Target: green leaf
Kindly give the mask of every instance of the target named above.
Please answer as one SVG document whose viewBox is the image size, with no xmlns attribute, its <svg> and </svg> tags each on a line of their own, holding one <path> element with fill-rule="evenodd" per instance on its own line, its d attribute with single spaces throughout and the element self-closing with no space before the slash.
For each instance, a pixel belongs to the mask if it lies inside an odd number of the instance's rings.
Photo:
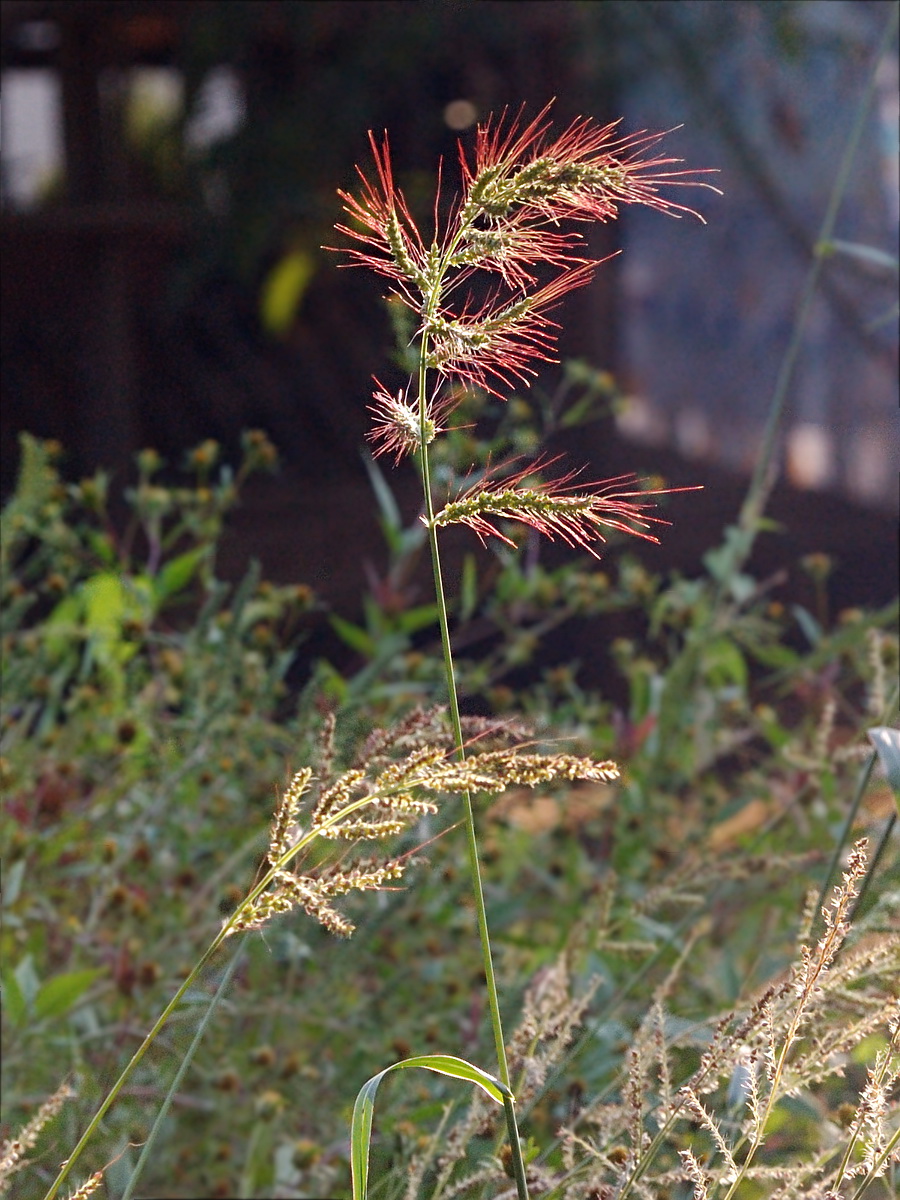
<svg viewBox="0 0 900 1200">
<path fill-rule="evenodd" d="M 31 954 L 27 954 L 17 965 L 14 970 L 14 977 L 26 1007 L 31 1007 L 40 987 L 40 983 Z"/>
<path fill-rule="evenodd" d="M 895 796 L 895 800 L 900 811 L 900 731 L 890 727 L 873 727 L 867 730 L 869 739 L 873 744 L 878 754 L 888 782 Z"/>
<path fill-rule="evenodd" d="M 17 978 L 13 972 L 4 972 L 2 979 L 2 994 L 3 1010 L 14 1026 L 23 1025 L 27 1011 L 27 1004 L 25 996 Z"/>
<path fill-rule="evenodd" d="M 316 687 L 322 691 L 324 695 L 334 699 L 342 706 L 347 703 L 350 690 L 347 682 L 343 677 L 333 666 L 325 660 L 320 660 L 316 667 L 315 678 Z"/>
<path fill-rule="evenodd" d="M 2 905 L 4 909 L 13 907 L 21 892 L 21 888 L 24 877 L 26 865 L 26 859 L 19 859 L 4 871 L 4 883 L 2 895 Z"/>
<path fill-rule="evenodd" d="M 84 581 L 79 590 L 83 606 L 82 615 L 86 630 L 101 647 L 103 653 L 125 648 L 122 643 L 122 627 L 126 620 L 142 620 L 151 599 L 151 581 L 145 576 L 130 576 L 114 571 L 97 573 Z"/>
<path fill-rule="evenodd" d="M 715 687 L 737 686 L 742 691 L 746 690 L 748 678 L 746 662 L 738 647 L 727 637 L 713 639 L 703 649 L 707 681 Z"/>
<path fill-rule="evenodd" d="M 194 577 L 200 565 L 208 555 L 208 549 L 204 546 L 183 553 L 164 565 L 153 581 L 153 594 L 157 605 L 182 591 Z"/>
<path fill-rule="evenodd" d="M 78 625 L 82 616 L 82 596 L 77 592 L 72 592 L 60 600 L 59 605 L 55 605 L 44 623 L 49 630 L 55 630 L 56 626 L 61 626 L 61 644 L 65 644 L 65 636 L 70 632 L 73 625 Z M 55 636 L 46 638 L 48 642 L 56 640 Z"/>
<path fill-rule="evenodd" d="M 399 553 L 403 528 L 402 517 L 394 495 L 385 477 L 371 456 L 367 454 L 363 459 L 380 512 L 380 524 L 390 550 L 394 553 Z"/>
<path fill-rule="evenodd" d="M 239 1192 L 240 1196 L 269 1196 L 273 1194 L 275 1181 L 275 1151 L 276 1127 L 273 1118 L 257 1120 L 250 1134 L 246 1151 L 246 1156 L 240 1179 Z"/>
<path fill-rule="evenodd" d="M 373 657 L 376 649 L 376 641 L 366 630 L 333 614 L 329 619 L 330 623 L 337 634 L 351 649 L 355 650 L 367 658 Z"/>
<path fill-rule="evenodd" d="M 121 578 L 115 572 L 101 572 L 86 580 L 81 588 L 84 601 L 84 619 L 89 631 L 103 638 L 117 638 L 122 623 L 133 603 Z"/>
<path fill-rule="evenodd" d="M 353 1200 L 364 1200 L 367 1195 L 369 1152 L 375 1095 L 382 1080 L 391 1071 L 419 1067 L 427 1069 L 472 1083 L 480 1087 L 499 1104 L 513 1095 L 502 1082 L 467 1061 L 452 1056 L 437 1054 L 413 1057 L 394 1064 L 367 1081 L 360 1090 L 354 1107 L 351 1126 L 351 1159 Z"/>
<path fill-rule="evenodd" d="M 894 255 L 873 246 L 836 239 L 817 243 L 815 252 L 822 257 L 827 257 L 836 253 L 840 253 L 875 266 L 895 272 L 900 268 L 900 260 Z"/>
<path fill-rule="evenodd" d="M 39 1019 L 61 1016 L 71 1009 L 80 997 L 97 977 L 103 973 L 100 969 L 83 969 L 56 976 L 41 985 L 35 997 L 34 1006 L 35 1017 Z"/>
<path fill-rule="evenodd" d="M 438 622 L 438 608 L 436 604 L 430 603 L 405 610 L 396 615 L 395 619 L 398 629 L 405 634 L 411 634 L 425 629 Z"/>
<path fill-rule="evenodd" d="M 114 566 L 117 560 L 116 550 L 109 535 L 105 532 L 89 529 L 86 533 L 86 539 L 91 548 L 100 560 L 106 565 L 110 567 Z"/>
<path fill-rule="evenodd" d="M 32 522 L 37 518 L 42 507 L 51 500 L 58 477 L 52 466 L 51 457 L 46 443 L 25 432 L 19 435 L 20 451 L 20 463 L 15 493 L 0 511 L 0 558 L 4 564 L 10 560 L 14 549 L 22 540 L 30 535 Z"/>
<path fill-rule="evenodd" d="M 797 605 L 793 605 L 792 611 L 800 627 L 812 647 L 816 647 L 821 641 L 823 636 L 821 627 L 814 617 L 805 609 Z"/>
</svg>

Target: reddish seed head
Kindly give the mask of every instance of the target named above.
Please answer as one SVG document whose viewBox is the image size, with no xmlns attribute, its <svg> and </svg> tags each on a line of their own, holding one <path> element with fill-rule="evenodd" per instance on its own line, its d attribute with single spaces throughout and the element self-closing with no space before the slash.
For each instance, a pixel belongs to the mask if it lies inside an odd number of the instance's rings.
<svg viewBox="0 0 900 1200">
<path fill-rule="evenodd" d="M 578 472 L 571 472 L 555 480 L 533 482 L 536 473 L 552 465 L 552 460 L 537 462 L 509 476 L 481 481 L 436 514 L 435 525 L 464 524 L 470 527 L 483 542 L 491 536 L 512 545 L 516 544 L 498 527 L 498 522 L 508 521 L 519 522 L 554 540 L 558 538 L 599 558 L 596 543 L 605 543 L 604 530 L 623 532 L 657 544 L 659 540 L 652 531 L 653 526 L 669 524 L 666 520 L 647 511 L 656 503 L 651 497 L 698 489 L 694 487 L 667 488 L 646 486 L 648 482 L 631 473 L 602 481 L 574 484 Z"/>
<path fill-rule="evenodd" d="M 361 194 L 340 193 L 353 224 L 336 227 L 359 245 L 348 250 L 353 265 L 365 266 L 392 279 L 395 294 L 419 316 L 427 367 L 494 392 L 535 375 L 535 361 L 552 361 L 557 327 L 546 315 L 567 292 L 589 283 L 599 262 L 583 256 L 581 234 L 559 228 L 559 221 L 606 220 L 616 216 L 620 203 L 641 203 L 676 216 L 695 212 L 660 195 L 663 186 L 711 186 L 696 177 L 704 172 L 682 170 L 672 157 L 641 157 L 665 135 L 643 133 L 619 137 L 616 124 L 599 127 L 587 118 L 578 118 L 553 138 L 548 105 L 527 124 L 520 113 L 509 121 L 505 113 L 478 126 L 471 162 L 460 141 L 461 193 L 440 225 L 440 195 L 435 202 L 435 239 L 428 247 L 394 179 L 387 138 L 369 137 L 376 171 L 372 179 L 360 170 Z M 491 275 L 497 281 L 489 294 L 459 293 L 460 286 Z M 538 287 L 537 268 L 558 268 L 556 277 Z M 376 396 L 376 416 L 385 406 Z"/>
<path fill-rule="evenodd" d="M 622 203 L 644 204 L 675 216 L 698 213 L 659 194 L 664 187 L 711 186 L 669 157 L 645 157 L 664 135 L 643 132 L 622 137 L 616 123 L 602 127 L 581 116 L 553 137 L 548 104 L 532 121 L 524 122 L 522 110 L 510 120 L 505 113 L 478 126 L 471 158 L 460 143 L 461 193 L 449 207 L 441 202 L 442 175 L 439 171 L 432 243 L 426 243 L 394 178 L 387 139 L 369 135 L 375 170 L 371 177 L 358 169 L 362 187 L 357 197 L 340 191 L 351 224 L 336 227 L 357 244 L 347 249 L 352 265 L 365 266 L 391 279 L 393 293 L 416 314 L 422 365 L 442 379 L 474 385 L 502 397 L 502 390 L 532 380 L 539 362 L 554 361 L 558 325 L 548 316 L 567 293 L 589 283 L 600 262 L 584 256 L 581 233 L 559 227 L 562 221 L 611 220 Z M 405 453 L 418 453 L 439 430 L 437 421 L 453 408 L 453 399 L 439 400 L 437 388 L 427 400 L 424 386 L 413 404 L 379 386 L 374 395 L 372 440 L 378 453 L 391 453 L 398 461 Z M 604 498 L 598 491 L 586 522 L 611 526 L 615 512 L 635 505 L 623 494 Z M 556 533 L 563 533 L 562 518 L 556 518 Z"/>
</svg>

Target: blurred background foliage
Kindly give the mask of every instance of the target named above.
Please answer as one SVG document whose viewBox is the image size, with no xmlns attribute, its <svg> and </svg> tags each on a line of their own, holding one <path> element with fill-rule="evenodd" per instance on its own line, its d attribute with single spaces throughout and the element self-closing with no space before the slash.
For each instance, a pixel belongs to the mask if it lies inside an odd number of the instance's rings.
<svg viewBox="0 0 900 1200">
<path fill-rule="evenodd" d="M 224 574 L 238 579 L 253 552 L 274 580 L 309 583 L 338 610 L 358 617 L 362 593 L 386 567 L 363 454 L 369 381 L 395 337 L 376 279 L 340 268 L 322 246 L 334 244 L 338 187 L 352 187 L 368 153 L 366 130 L 389 129 L 399 180 L 427 224 L 439 156 L 452 183 L 458 137 L 471 142 L 475 120 L 524 103 L 534 110 L 554 95 L 560 123 L 582 113 L 631 128 L 671 129 L 666 149 L 692 166 L 716 166 L 726 197 L 702 205 L 708 225 L 633 211 L 590 234 L 597 257 L 626 251 L 605 264 L 592 287 L 568 299 L 560 355 L 606 374 L 607 409 L 592 424 L 554 431 L 551 450 L 575 451 L 598 478 L 632 468 L 707 487 L 649 564 L 693 570 L 739 505 L 837 164 L 892 7 L 886 2 L 546 3 L 197 2 L 15 0 L 3 6 L 2 374 L 1 487 L 13 487 L 21 430 L 62 442 L 68 480 L 107 468 L 113 505 L 133 479 L 133 454 L 149 444 L 173 470 L 186 450 L 212 436 L 234 457 L 244 428 L 262 427 L 280 450 L 282 472 L 251 482 L 220 551 Z M 803 553 L 825 551 L 834 560 L 826 588 L 833 607 L 888 600 L 896 579 L 896 340 L 889 312 L 895 303 L 897 212 L 894 43 L 882 63 L 838 229 L 846 251 L 831 251 L 797 370 L 781 452 L 785 480 L 770 502 L 783 534 L 759 538 L 754 565 L 759 574 L 788 571 L 795 596 L 810 602 L 806 579 L 793 568 Z M 406 464 L 391 482 L 405 516 L 417 507 L 415 472 Z M 560 374 L 551 363 L 538 384 L 553 397 Z"/>
</svg>

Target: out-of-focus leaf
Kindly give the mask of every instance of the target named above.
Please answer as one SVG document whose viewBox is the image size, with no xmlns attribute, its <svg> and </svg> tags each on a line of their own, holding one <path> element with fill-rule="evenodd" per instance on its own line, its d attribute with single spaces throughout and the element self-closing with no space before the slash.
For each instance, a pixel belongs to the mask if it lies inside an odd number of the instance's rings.
<svg viewBox="0 0 900 1200">
<path fill-rule="evenodd" d="M 26 859 L 20 859 L 13 863 L 4 871 L 2 899 L 3 908 L 9 908 L 14 905 L 20 893 L 26 867 Z"/>
<path fill-rule="evenodd" d="M 397 624 L 402 632 L 410 634 L 429 627 L 437 622 L 438 616 L 437 604 L 426 604 L 402 611 L 396 618 Z"/>
<path fill-rule="evenodd" d="M 331 615 L 329 619 L 331 625 L 340 638 L 352 649 L 370 659 L 374 655 L 376 648 L 375 639 L 363 628 L 335 615 Z"/>
<path fill-rule="evenodd" d="M 822 639 L 822 629 L 817 620 L 804 608 L 794 604 L 792 611 L 800 627 L 812 647 L 818 646 Z"/>
<path fill-rule="evenodd" d="M 746 689 L 748 678 L 747 666 L 741 651 L 730 638 L 723 637 L 712 640 L 704 649 L 705 674 L 709 682 L 714 686 L 736 686 L 742 690 Z"/>
<path fill-rule="evenodd" d="M 823 256 L 829 256 L 836 253 L 843 254 L 882 268 L 895 272 L 900 268 L 900 258 L 873 246 L 836 239 L 828 241 L 818 243 L 816 247 L 817 253 Z"/>
<path fill-rule="evenodd" d="M 208 555 L 207 547 L 198 547 L 180 555 L 164 565 L 153 581 L 153 593 L 157 605 L 182 591 L 193 579 L 200 565 Z"/>
<path fill-rule="evenodd" d="M 13 974 L 26 1006 L 32 1005 L 40 987 L 40 982 L 30 954 L 27 954 L 15 967 Z"/>
<path fill-rule="evenodd" d="M 21 1026 L 24 1022 L 27 1010 L 26 999 L 18 980 L 13 972 L 4 972 L 2 978 L 2 993 L 3 1011 L 14 1026 Z"/>
<path fill-rule="evenodd" d="M 35 1015 L 38 1019 L 61 1016 L 71 1009 L 79 998 L 102 972 L 98 969 L 82 969 L 56 976 L 42 984 L 35 997 L 34 1004 Z"/>
<path fill-rule="evenodd" d="M 311 254 L 299 249 L 291 251 L 278 261 L 268 274 L 262 286 L 260 300 L 260 316 L 263 327 L 273 336 L 280 337 L 287 333 L 294 321 L 306 290 L 315 271 L 315 263 Z"/>
</svg>

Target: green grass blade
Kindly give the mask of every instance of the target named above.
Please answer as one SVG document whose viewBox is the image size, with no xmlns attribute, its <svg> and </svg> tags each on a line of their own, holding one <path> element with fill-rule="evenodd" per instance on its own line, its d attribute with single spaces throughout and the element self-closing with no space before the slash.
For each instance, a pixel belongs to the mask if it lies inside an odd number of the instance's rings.
<svg viewBox="0 0 900 1200">
<path fill-rule="evenodd" d="M 886 726 L 871 727 L 867 732 L 870 740 L 876 749 L 890 787 L 894 793 L 895 801 L 900 811 L 900 731 Z"/>
<path fill-rule="evenodd" d="M 417 1067 L 424 1068 L 472 1083 L 480 1087 L 499 1104 L 512 1097 L 509 1089 L 498 1079 L 466 1061 L 449 1055 L 435 1054 L 409 1058 L 392 1065 L 368 1080 L 359 1091 L 354 1107 L 351 1125 L 351 1160 L 353 1200 L 365 1200 L 367 1193 L 370 1142 L 376 1092 L 383 1078 L 392 1071 Z"/>
</svg>

